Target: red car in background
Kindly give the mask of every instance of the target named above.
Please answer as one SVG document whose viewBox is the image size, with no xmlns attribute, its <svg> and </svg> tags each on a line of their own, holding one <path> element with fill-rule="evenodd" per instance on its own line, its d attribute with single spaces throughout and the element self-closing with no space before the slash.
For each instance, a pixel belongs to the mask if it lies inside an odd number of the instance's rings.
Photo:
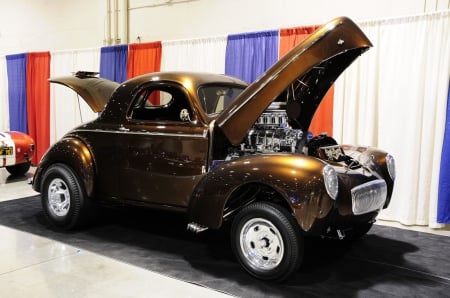
<svg viewBox="0 0 450 298">
<path fill-rule="evenodd" d="M 22 175 L 26 173 L 29 169 L 31 165 L 31 160 L 33 157 L 35 151 L 35 147 L 34 140 L 28 135 L 24 133 L 15 131 L 9 132 L 0 132 L 0 167 L 6 167 L 7 171 L 12 175 Z"/>
</svg>

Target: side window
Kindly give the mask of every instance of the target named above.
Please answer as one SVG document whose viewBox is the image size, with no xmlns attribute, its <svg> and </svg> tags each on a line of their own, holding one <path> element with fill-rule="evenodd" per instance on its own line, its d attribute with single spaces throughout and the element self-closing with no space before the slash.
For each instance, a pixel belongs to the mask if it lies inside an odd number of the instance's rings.
<svg viewBox="0 0 450 298">
<path fill-rule="evenodd" d="M 227 85 L 206 85 L 199 88 L 198 93 L 198 97 L 202 106 L 204 110 L 207 114 L 215 114 L 219 113 L 223 110 L 244 90 L 245 86 Z"/>
<path fill-rule="evenodd" d="M 181 109 L 188 109 L 189 113 L 191 110 L 188 101 L 184 93 L 176 87 L 170 86 L 164 86 L 164 87 L 144 89 L 138 94 L 132 111 L 131 118 L 137 120 L 160 121 L 181 121 L 180 116 Z"/>
<path fill-rule="evenodd" d="M 147 95 L 145 91 L 144 94 L 141 100 L 145 101 L 144 102 L 144 107 L 149 108 L 161 108 L 161 107 L 169 105 L 173 99 L 173 98 L 172 94 L 166 91 L 162 90 L 159 90 L 155 89 L 157 90 L 153 90 Z"/>
</svg>

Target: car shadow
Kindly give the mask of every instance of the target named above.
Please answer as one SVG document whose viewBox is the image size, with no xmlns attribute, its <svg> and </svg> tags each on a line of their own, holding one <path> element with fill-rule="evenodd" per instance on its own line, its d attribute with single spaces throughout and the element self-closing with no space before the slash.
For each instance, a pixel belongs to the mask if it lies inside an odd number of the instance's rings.
<svg viewBox="0 0 450 298">
<path fill-rule="evenodd" d="M 5 184 L 17 182 L 23 181 L 27 181 L 28 184 L 30 184 L 30 182 L 33 176 L 33 173 L 29 172 L 27 172 L 27 173 L 19 175 L 15 175 L 11 174 L 8 175 L 5 180 Z"/>
<path fill-rule="evenodd" d="M 419 247 L 411 243 L 371 233 L 358 241 L 353 242 L 314 238 L 305 238 L 305 250 L 303 264 L 295 275 L 283 283 L 264 282 L 249 276 L 242 268 L 232 254 L 227 225 L 223 229 L 196 234 L 187 231 L 185 218 L 179 214 L 127 207 L 114 209 L 103 209 L 95 225 L 84 231 L 103 241 L 126 245 L 128 249 L 132 247 L 152 260 L 134 260 L 136 265 L 163 273 L 172 272 L 175 277 L 242 297 L 254 296 L 293 297 L 301 293 L 320 297 L 333 296 L 337 293 L 351 298 L 360 292 L 376 288 L 375 294 L 386 284 L 386 295 L 390 293 L 390 286 L 393 281 L 398 288 L 407 288 L 412 278 L 417 285 L 429 286 L 435 282 L 413 272 L 427 272 L 418 264 L 410 264 L 404 259 L 404 255 L 417 252 Z M 105 228 L 114 232 L 113 234 L 105 232 Z"/>
</svg>

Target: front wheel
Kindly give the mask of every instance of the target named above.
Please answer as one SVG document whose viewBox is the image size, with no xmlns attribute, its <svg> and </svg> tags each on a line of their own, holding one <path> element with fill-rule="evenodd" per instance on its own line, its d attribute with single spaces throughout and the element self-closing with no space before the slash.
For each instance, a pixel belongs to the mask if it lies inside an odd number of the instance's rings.
<svg viewBox="0 0 450 298">
<path fill-rule="evenodd" d="M 235 218 L 231 230 L 231 243 L 233 251 L 238 260 L 245 270 L 255 277 L 264 280 L 273 280 L 280 281 L 284 280 L 294 273 L 301 264 L 303 257 L 303 240 L 299 232 L 299 227 L 291 214 L 285 209 L 275 204 L 264 202 L 256 202 L 246 207 L 239 212 Z"/>
<path fill-rule="evenodd" d="M 87 222 L 91 212 L 90 202 L 85 193 L 79 180 L 71 168 L 63 164 L 55 164 L 48 169 L 43 178 L 43 183 L 41 201 L 45 215 L 54 226 L 69 230 L 81 226 Z"/>
</svg>

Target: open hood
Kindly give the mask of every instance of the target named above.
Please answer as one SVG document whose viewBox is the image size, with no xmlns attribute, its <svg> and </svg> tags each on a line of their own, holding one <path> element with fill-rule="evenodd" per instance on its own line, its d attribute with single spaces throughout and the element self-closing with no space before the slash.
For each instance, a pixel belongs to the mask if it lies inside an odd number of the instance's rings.
<svg viewBox="0 0 450 298">
<path fill-rule="evenodd" d="M 250 85 L 228 106 L 222 112 L 216 119 L 216 124 L 223 132 L 232 145 L 240 144 L 247 132 L 267 107 L 274 101 L 285 103 L 290 125 L 295 128 L 299 128 L 305 131 L 309 128 L 312 118 L 324 95 L 340 74 L 362 53 L 373 45 L 354 22 L 347 18 L 342 17 L 336 19 L 321 27 L 279 60 L 254 82 Z"/>
<path fill-rule="evenodd" d="M 53 78 L 48 79 L 50 83 L 57 83 L 66 86 L 72 89 L 82 97 L 94 112 L 99 112 L 103 111 L 104 107 L 109 100 L 113 92 L 119 85 L 119 83 L 105 79 L 96 76 L 97 73 L 91 72 L 78 72 L 73 76 L 69 76 Z"/>
</svg>

